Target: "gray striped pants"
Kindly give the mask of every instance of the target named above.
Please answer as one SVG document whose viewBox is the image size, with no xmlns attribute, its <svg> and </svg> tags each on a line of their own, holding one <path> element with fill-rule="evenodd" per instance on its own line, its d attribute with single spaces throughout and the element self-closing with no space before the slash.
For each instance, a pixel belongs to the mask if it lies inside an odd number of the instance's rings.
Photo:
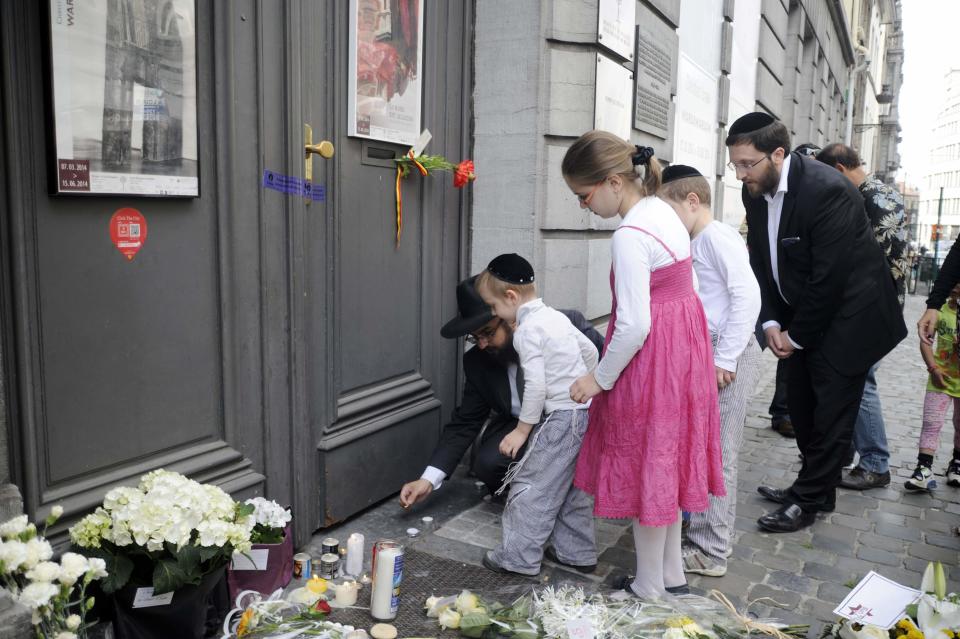
<svg viewBox="0 0 960 639">
<path fill-rule="evenodd" d="M 539 573 L 544 548 L 549 541 L 560 560 L 571 565 L 594 565 L 597 560 L 592 498 L 573 486 L 573 477 L 577 459 L 588 421 L 586 409 L 554 411 L 531 435 L 526 453 L 516 474 L 511 481 L 509 494 L 502 518 L 503 538 L 501 546 L 492 552 L 492 559 L 507 570 L 532 575 Z"/>
<path fill-rule="evenodd" d="M 724 562 L 731 552 L 731 540 L 736 513 L 737 475 L 738 456 L 743 440 L 743 432 L 748 404 L 759 378 L 761 349 L 753 335 L 737 361 L 736 377 L 733 383 L 718 392 L 721 421 L 721 439 L 724 482 L 727 493 L 725 497 L 711 496 L 708 511 L 691 514 L 689 527 L 686 533 L 686 542 L 695 546 L 713 559 Z"/>
</svg>

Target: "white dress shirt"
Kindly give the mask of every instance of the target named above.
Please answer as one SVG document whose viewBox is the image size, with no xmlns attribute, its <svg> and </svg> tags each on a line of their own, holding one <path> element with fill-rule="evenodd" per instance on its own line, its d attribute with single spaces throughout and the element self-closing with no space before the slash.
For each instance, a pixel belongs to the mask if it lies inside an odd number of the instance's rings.
<svg viewBox="0 0 960 639">
<path fill-rule="evenodd" d="M 651 321 L 650 304 L 650 272 L 674 264 L 674 258 L 658 241 L 646 233 L 633 229 L 623 229 L 614 233 L 611 244 L 612 264 L 614 273 L 617 315 L 614 330 L 606 346 L 606 351 L 594 374 L 598 385 L 605 390 L 613 388 L 619 376 L 642 346 L 650 330 Z M 627 212 L 619 226 L 641 227 L 666 244 L 675 255 L 678 261 L 690 257 L 690 238 L 687 230 L 671 207 L 659 198 L 650 196 L 642 199 Z"/>
<path fill-rule="evenodd" d="M 524 377 L 524 388 L 519 420 L 536 426 L 544 412 L 548 414 L 558 410 L 570 410 L 584 407 L 570 398 L 570 388 L 575 380 L 593 370 L 597 366 L 598 354 L 595 345 L 562 313 L 544 304 L 541 298 L 520 305 L 516 318 L 517 326 L 514 332 L 513 345 L 519 357 Z"/>
<path fill-rule="evenodd" d="M 767 202 L 768 217 L 767 222 L 768 242 L 770 251 L 771 271 L 779 293 L 782 299 L 789 304 L 789 302 L 783 294 L 779 279 L 778 260 L 778 235 L 784 199 L 788 189 L 789 170 L 792 157 L 788 154 L 785 158 L 781 169 L 780 180 L 776 192 L 772 195 L 764 193 L 763 197 Z M 769 320 L 762 323 L 763 330 L 773 326 L 780 327 L 779 321 Z M 792 340 L 788 334 L 788 339 L 797 350 L 803 348 Z"/>
<path fill-rule="evenodd" d="M 761 308 L 761 298 L 760 289 L 750 264 L 746 245 L 739 233 L 728 225 L 718 221 L 712 221 L 697 234 L 691 241 L 694 266 L 699 282 L 698 294 L 703 305 L 711 334 L 718 338 L 714 351 L 715 366 L 735 373 L 737 361 L 753 334 L 756 321 Z"/>
<path fill-rule="evenodd" d="M 520 413 L 520 399 L 517 384 L 517 375 L 518 365 L 515 363 L 511 363 L 506 366 L 511 404 L 511 415 L 516 419 Z M 443 470 L 433 466 L 427 466 L 421 475 L 421 479 L 425 479 L 431 483 L 435 490 L 440 488 L 447 475 Z"/>
</svg>

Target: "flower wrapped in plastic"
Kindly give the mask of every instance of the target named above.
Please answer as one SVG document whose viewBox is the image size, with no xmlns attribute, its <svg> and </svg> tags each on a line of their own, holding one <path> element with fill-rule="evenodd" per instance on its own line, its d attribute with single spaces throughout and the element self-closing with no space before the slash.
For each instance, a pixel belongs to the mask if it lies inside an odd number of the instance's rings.
<svg viewBox="0 0 960 639">
<path fill-rule="evenodd" d="M 245 552 L 251 548 L 251 532 L 256 522 L 253 516 L 254 506 L 238 503 L 217 486 L 199 483 L 177 473 L 160 469 L 144 475 L 136 487 L 118 486 L 107 493 L 101 506 L 70 528 L 71 540 L 88 556 L 105 560 L 110 575 L 102 584 L 105 592 L 112 593 L 120 589 L 132 578 L 141 583 L 152 583 L 155 595 L 171 592 L 188 583 L 196 584 L 204 576 L 226 565 L 235 551 Z"/>
<path fill-rule="evenodd" d="M 349 632 L 353 631 L 355 627 L 328 621 L 327 617 L 332 610 L 324 599 L 320 598 L 311 604 L 297 602 L 281 598 L 282 591 L 278 590 L 265 600 L 260 593 L 245 590 L 236 597 L 236 607 L 227 614 L 223 624 L 221 639 L 296 639 L 300 638 L 323 639 L 344 639 Z"/>
<path fill-rule="evenodd" d="M 31 611 L 36 636 L 41 639 L 83 639 L 94 622 L 87 622 L 86 614 L 94 606 L 94 598 L 86 594 L 87 587 L 94 581 L 108 576 L 103 559 L 86 557 L 70 552 L 64 553 L 58 562 L 51 561 L 53 550 L 44 537 L 47 527 L 54 524 L 63 513 L 63 507 L 55 506 L 45 521 L 43 531 L 38 533 L 37 527 L 29 522 L 25 514 L 0 524 L 0 584 L 12 593 L 17 600 Z"/>
<path fill-rule="evenodd" d="M 506 606 L 498 601 L 505 591 L 496 598 L 479 596 L 469 591 L 445 597 L 431 597 L 425 604 L 427 616 L 437 618 L 442 627 L 458 629 L 462 636 L 471 638 L 572 639 L 583 634 L 601 639 L 625 639 L 638 637 L 674 639 L 730 639 L 752 635 L 767 634 L 780 638 L 805 636 L 809 625 L 790 626 L 770 620 L 750 619 L 738 613 L 724 597 L 723 604 L 697 596 L 672 598 L 668 601 L 644 601 L 620 592 L 602 594 L 585 592 L 583 588 L 565 585 L 527 590 Z"/>
<path fill-rule="evenodd" d="M 857 623 L 844 619 L 834 624 L 826 626 L 821 634 L 821 639 L 952 639 L 960 637 L 960 596 L 956 593 L 947 593 L 946 577 L 942 564 L 938 562 L 929 562 L 921 581 L 921 595 L 916 603 L 906 606 L 906 615 L 889 630 L 869 624 Z"/>
</svg>

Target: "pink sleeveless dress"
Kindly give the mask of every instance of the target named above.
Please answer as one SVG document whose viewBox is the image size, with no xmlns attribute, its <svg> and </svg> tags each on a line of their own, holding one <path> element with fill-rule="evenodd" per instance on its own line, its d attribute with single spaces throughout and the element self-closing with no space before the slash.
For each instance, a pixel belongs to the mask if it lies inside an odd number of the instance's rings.
<svg viewBox="0 0 960 639">
<path fill-rule="evenodd" d="M 643 345 L 623 371 L 612 389 L 595 396 L 589 410 L 589 424 L 577 463 L 574 485 L 595 497 L 594 515 L 611 518 L 637 518 L 643 526 L 666 526 L 676 521 L 679 509 L 696 513 L 708 509 L 710 494 L 722 497 L 725 493 L 722 471 L 719 410 L 713 356 L 707 321 L 692 282 L 692 257 L 681 260 L 659 239 L 640 227 L 620 226 L 617 232 L 643 232 L 657 240 L 673 257 L 674 263 L 651 272 L 650 285 L 651 329 Z M 615 274 L 611 268 L 610 281 L 615 299 L 606 337 L 608 343 L 616 326 Z"/>
</svg>

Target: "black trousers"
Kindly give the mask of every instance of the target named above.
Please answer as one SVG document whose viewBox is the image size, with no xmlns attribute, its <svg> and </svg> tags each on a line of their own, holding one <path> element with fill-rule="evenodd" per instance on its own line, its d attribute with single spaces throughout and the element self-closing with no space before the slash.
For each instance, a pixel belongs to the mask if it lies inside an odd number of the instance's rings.
<svg viewBox="0 0 960 639">
<path fill-rule="evenodd" d="M 802 467 L 789 491 L 791 500 L 805 510 L 815 510 L 835 504 L 836 492 L 847 453 L 851 445 L 852 436 L 863 392 L 867 371 L 853 377 L 840 375 L 817 350 L 797 350 L 787 359 L 788 395 L 790 414 L 796 435 L 796 441 L 803 458 Z"/>
<path fill-rule="evenodd" d="M 504 437 L 512 431 L 517 424 L 512 421 L 509 425 L 489 434 L 479 443 L 473 457 L 471 470 L 478 479 L 484 483 L 492 495 L 500 487 L 509 466 L 514 460 L 501 454 L 499 450 L 499 446 Z M 517 454 L 517 459 L 521 458 L 525 449 L 525 445 Z"/>
<path fill-rule="evenodd" d="M 775 382 L 775 391 L 769 409 L 769 413 L 774 423 L 785 419 L 790 420 L 790 414 L 787 397 L 787 372 L 788 360 L 778 360 L 777 364 Z"/>
</svg>

